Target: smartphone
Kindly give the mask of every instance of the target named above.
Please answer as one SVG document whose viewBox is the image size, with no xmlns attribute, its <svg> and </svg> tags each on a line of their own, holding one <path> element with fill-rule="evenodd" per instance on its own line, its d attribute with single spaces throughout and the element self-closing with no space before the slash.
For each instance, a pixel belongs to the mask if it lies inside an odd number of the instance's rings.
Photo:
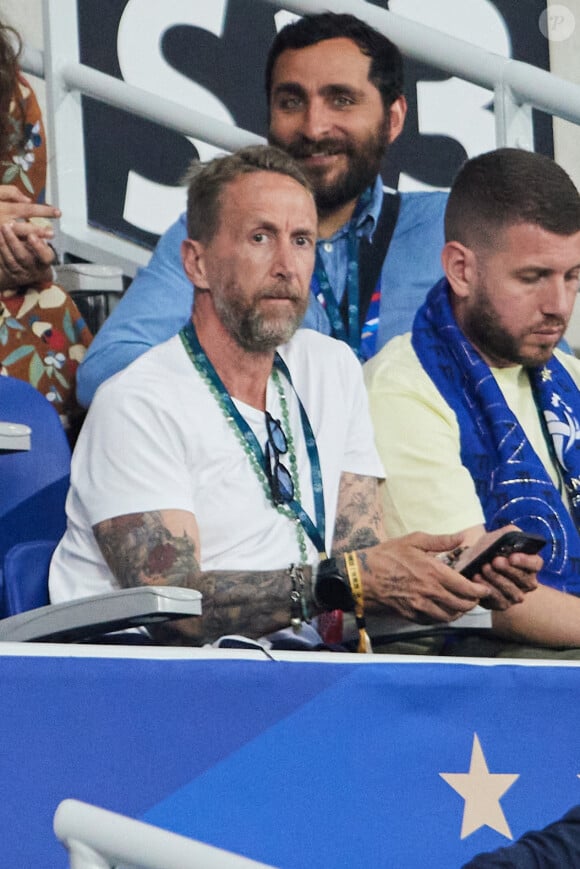
<svg viewBox="0 0 580 869">
<path fill-rule="evenodd" d="M 460 569 L 460 573 L 467 578 L 471 578 L 480 572 L 484 565 L 492 562 L 496 556 L 507 556 L 516 552 L 522 552 L 528 554 L 537 554 L 548 541 L 540 535 L 518 531 L 509 531 L 502 535 L 482 552 Z"/>
</svg>

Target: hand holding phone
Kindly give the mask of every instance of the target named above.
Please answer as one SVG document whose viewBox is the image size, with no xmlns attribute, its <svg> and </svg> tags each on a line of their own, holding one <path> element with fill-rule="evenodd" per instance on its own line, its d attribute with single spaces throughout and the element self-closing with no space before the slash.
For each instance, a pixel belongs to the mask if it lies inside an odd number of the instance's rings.
<svg viewBox="0 0 580 869">
<path fill-rule="evenodd" d="M 462 566 L 459 562 L 456 569 L 464 576 L 471 579 L 480 572 L 485 564 L 489 564 L 498 556 L 508 556 L 513 553 L 520 552 L 528 554 L 537 554 L 547 542 L 541 535 L 527 533 L 517 530 L 511 530 L 505 532 L 479 553 L 473 554 L 473 549 L 477 549 L 477 545 L 468 552 L 469 561 Z"/>
</svg>

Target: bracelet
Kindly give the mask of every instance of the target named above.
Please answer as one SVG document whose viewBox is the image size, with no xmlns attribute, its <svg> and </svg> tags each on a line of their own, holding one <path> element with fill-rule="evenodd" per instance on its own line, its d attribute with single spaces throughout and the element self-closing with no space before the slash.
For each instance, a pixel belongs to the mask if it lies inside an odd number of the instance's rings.
<svg viewBox="0 0 580 869">
<path fill-rule="evenodd" d="M 312 598 L 315 608 L 319 609 L 323 609 L 323 608 L 317 598 L 316 593 L 316 586 L 320 561 L 320 558 L 316 563 L 311 566 L 311 590 Z"/>
<path fill-rule="evenodd" d="M 290 594 L 291 606 L 291 616 L 290 623 L 294 632 L 298 632 L 301 628 L 303 622 L 310 622 L 310 616 L 307 602 L 305 594 L 305 586 L 303 566 L 299 565 L 291 564 L 289 569 L 289 573 L 292 585 L 292 589 Z"/>
<path fill-rule="evenodd" d="M 345 566 L 351 590 L 355 605 L 355 616 L 359 637 L 357 652 L 362 653 L 372 653 L 372 648 L 370 639 L 366 630 L 366 623 L 364 605 L 364 596 L 359 564 L 358 558 L 355 551 L 344 553 Z"/>
</svg>

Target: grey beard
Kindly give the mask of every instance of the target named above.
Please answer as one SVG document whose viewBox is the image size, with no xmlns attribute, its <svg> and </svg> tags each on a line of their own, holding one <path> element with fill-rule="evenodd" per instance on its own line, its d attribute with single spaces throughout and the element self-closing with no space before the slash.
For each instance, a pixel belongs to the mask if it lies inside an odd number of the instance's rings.
<svg viewBox="0 0 580 869">
<path fill-rule="evenodd" d="M 220 300 L 215 302 L 217 312 L 223 325 L 241 348 L 248 352 L 259 353 L 271 352 L 291 338 L 300 325 L 305 314 L 306 306 L 300 306 L 295 315 L 284 319 L 269 320 L 253 308 L 232 305 L 231 300 L 224 305 Z"/>
</svg>

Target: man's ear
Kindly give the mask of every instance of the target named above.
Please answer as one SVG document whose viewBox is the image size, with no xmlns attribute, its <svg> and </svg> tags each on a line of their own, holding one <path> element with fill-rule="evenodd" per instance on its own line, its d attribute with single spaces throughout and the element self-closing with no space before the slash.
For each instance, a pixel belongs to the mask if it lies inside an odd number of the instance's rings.
<svg viewBox="0 0 580 869">
<path fill-rule="evenodd" d="M 477 278 L 477 266 L 475 254 L 471 249 L 456 241 L 449 241 L 444 246 L 441 256 L 442 265 L 449 284 L 456 295 L 461 298 L 467 298 L 470 294 L 471 289 Z"/>
<path fill-rule="evenodd" d="M 388 143 L 391 144 L 398 138 L 403 129 L 407 111 L 407 102 L 405 97 L 402 95 L 391 104 L 388 111 L 389 117 L 389 122 Z"/>
<path fill-rule="evenodd" d="M 205 261 L 205 247 L 201 242 L 188 238 L 182 242 L 181 249 L 181 254 L 184 270 L 187 276 L 194 286 L 199 289 L 208 289 L 208 285 Z"/>
</svg>

